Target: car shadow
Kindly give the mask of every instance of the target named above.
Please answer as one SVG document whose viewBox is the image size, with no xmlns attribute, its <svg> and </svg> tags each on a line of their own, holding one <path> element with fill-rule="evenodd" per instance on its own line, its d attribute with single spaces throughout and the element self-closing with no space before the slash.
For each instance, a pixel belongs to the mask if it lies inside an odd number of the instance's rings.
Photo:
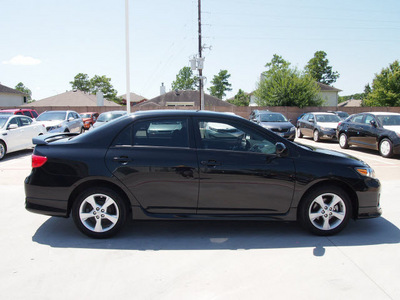
<svg viewBox="0 0 400 300">
<path fill-rule="evenodd" d="M 32 149 L 27 149 L 14 152 L 8 153 L 6 153 L 5 157 L 0 161 L 2 162 L 9 161 L 18 158 L 20 158 L 32 155 L 33 151 L 33 147 Z"/>
<path fill-rule="evenodd" d="M 92 239 L 85 236 L 76 229 L 72 221 L 61 218 L 52 217 L 47 220 L 36 232 L 32 238 L 33 242 L 59 248 L 79 248 L 102 249 L 135 250 L 212 250 L 227 249 L 231 250 L 248 249 L 268 249 L 314 247 L 314 255 L 321 256 L 324 252 L 324 247 L 377 245 L 382 244 L 397 244 L 400 240 L 400 230 L 384 218 L 379 218 L 367 220 L 350 221 L 346 229 L 335 236 L 323 237 L 313 235 L 304 230 L 295 222 L 230 221 L 132 221 L 116 236 L 110 239 Z"/>
</svg>

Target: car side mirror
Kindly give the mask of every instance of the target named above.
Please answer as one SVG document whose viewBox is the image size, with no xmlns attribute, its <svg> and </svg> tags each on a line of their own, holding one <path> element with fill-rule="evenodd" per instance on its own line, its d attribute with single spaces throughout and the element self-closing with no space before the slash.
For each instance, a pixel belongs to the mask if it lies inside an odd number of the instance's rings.
<svg viewBox="0 0 400 300">
<path fill-rule="evenodd" d="M 69 121 L 73 121 L 74 119 L 75 118 L 71 117 L 67 120 Z"/>
<path fill-rule="evenodd" d="M 18 125 L 16 124 L 10 124 L 8 127 L 9 130 L 16 129 L 18 128 Z"/>
<path fill-rule="evenodd" d="M 281 157 L 285 155 L 287 151 L 287 148 L 284 143 L 280 142 L 277 142 L 275 145 L 276 150 L 276 154 Z"/>
<path fill-rule="evenodd" d="M 314 123 L 314 119 L 313 118 L 309 118 L 311 119 L 308 119 L 308 121 Z"/>
<path fill-rule="evenodd" d="M 371 120 L 370 123 L 373 127 L 377 127 L 377 124 L 375 120 Z"/>
</svg>

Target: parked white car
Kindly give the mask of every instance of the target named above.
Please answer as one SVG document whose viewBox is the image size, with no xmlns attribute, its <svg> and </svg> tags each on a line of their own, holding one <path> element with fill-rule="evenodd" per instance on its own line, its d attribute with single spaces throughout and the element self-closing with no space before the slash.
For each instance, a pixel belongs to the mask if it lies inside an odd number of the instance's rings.
<svg viewBox="0 0 400 300">
<path fill-rule="evenodd" d="M 82 133 L 84 129 L 84 125 L 82 119 L 78 113 L 74 111 L 46 111 L 39 115 L 39 116 L 36 120 L 45 126 L 48 132 L 53 132 L 51 133 L 60 132 Z"/>
<path fill-rule="evenodd" d="M 16 115 L 0 115 L 0 160 L 3 159 L 7 152 L 8 153 L 13 152 L 25 149 L 33 148 L 32 138 L 42 134 L 46 133 L 46 128 L 41 124 L 35 121 L 31 118 L 26 116 Z"/>
</svg>

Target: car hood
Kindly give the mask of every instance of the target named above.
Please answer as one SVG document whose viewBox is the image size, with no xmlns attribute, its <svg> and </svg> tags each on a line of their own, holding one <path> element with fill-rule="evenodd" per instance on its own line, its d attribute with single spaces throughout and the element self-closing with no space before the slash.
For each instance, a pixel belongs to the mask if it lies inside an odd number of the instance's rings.
<svg viewBox="0 0 400 300">
<path fill-rule="evenodd" d="M 340 122 L 317 122 L 318 125 L 322 127 L 336 129 L 339 123 Z"/>
<path fill-rule="evenodd" d="M 308 145 L 305 145 L 298 143 L 297 144 L 304 149 L 306 149 L 315 153 L 323 155 L 335 156 L 339 158 L 342 158 L 347 159 L 351 161 L 355 164 L 358 165 L 362 164 L 363 165 L 367 165 L 365 162 L 356 157 L 340 152 L 332 150 L 324 149 Z"/>
<path fill-rule="evenodd" d="M 51 121 L 38 121 L 36 122 L 45 125 L 43 126 L 49 127 L 58 125 L 64 122 L 63 120 L 53 120 Z"/>
<path fill-rule="evenodd" d="M 386 126 L 388 125 L 382 127 L 385 128 L 385 129 L 393 131 L 397 133 L 400 133 L 400 126 L 396 125 L 398 126 Z"/>
<path fill-rule="evenodd" d="M 292 123 L 288 122 L 261 122 L 260 125 L 266 128 L 272 128 L 285 129 L 290 128 L 295 126 Z"/>
</svg>

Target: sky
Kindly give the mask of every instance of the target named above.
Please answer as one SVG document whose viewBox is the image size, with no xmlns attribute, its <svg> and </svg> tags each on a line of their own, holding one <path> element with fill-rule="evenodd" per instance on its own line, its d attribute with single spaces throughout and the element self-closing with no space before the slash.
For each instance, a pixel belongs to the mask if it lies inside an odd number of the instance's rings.
<svg viewBox="0 0 400 300">
<path fill-rule="evenodd" d="M 294 67 L 303 70 L 316 51 L 326 51 L 330 66 L 341 75 L 334 86 L 342 91 L 341 96 L 362 92 L 366 83 L 371 83 L 376 74 L 393 62 L 400 59 L 400 0 L 303 0 L 201 0 L 202 36 L 204 64 L 203 74 L 206 78 L 206 93 L 213 78 L 221 70 L 228 70 L 232 87 L 226 98 L 232 97 L 241 89 L 248 93 L 254 91 L 261 74 L 275 53 L 280 55 Z M 111 79 L 111 83 L 119 95 L 126 94 L 126 55 L 125 0 L 73 0 L 65 1 L 43 0 L 0 0 L 0 83 L 13 89 L 20 81 L 32 91 L 32 99 L 39 100 L 71 90 L 71 82 L 78 73 L 85 73 L 91 78 L 95 75 L 104 75 Z M 198 0 L 129 0 L 130 91 L 149 99 L 158 96 L 163 82 L 168 92 L 180 69 L 185 66 L 190 66 L 189 59 L 198 54 Z"/>
</svg>

